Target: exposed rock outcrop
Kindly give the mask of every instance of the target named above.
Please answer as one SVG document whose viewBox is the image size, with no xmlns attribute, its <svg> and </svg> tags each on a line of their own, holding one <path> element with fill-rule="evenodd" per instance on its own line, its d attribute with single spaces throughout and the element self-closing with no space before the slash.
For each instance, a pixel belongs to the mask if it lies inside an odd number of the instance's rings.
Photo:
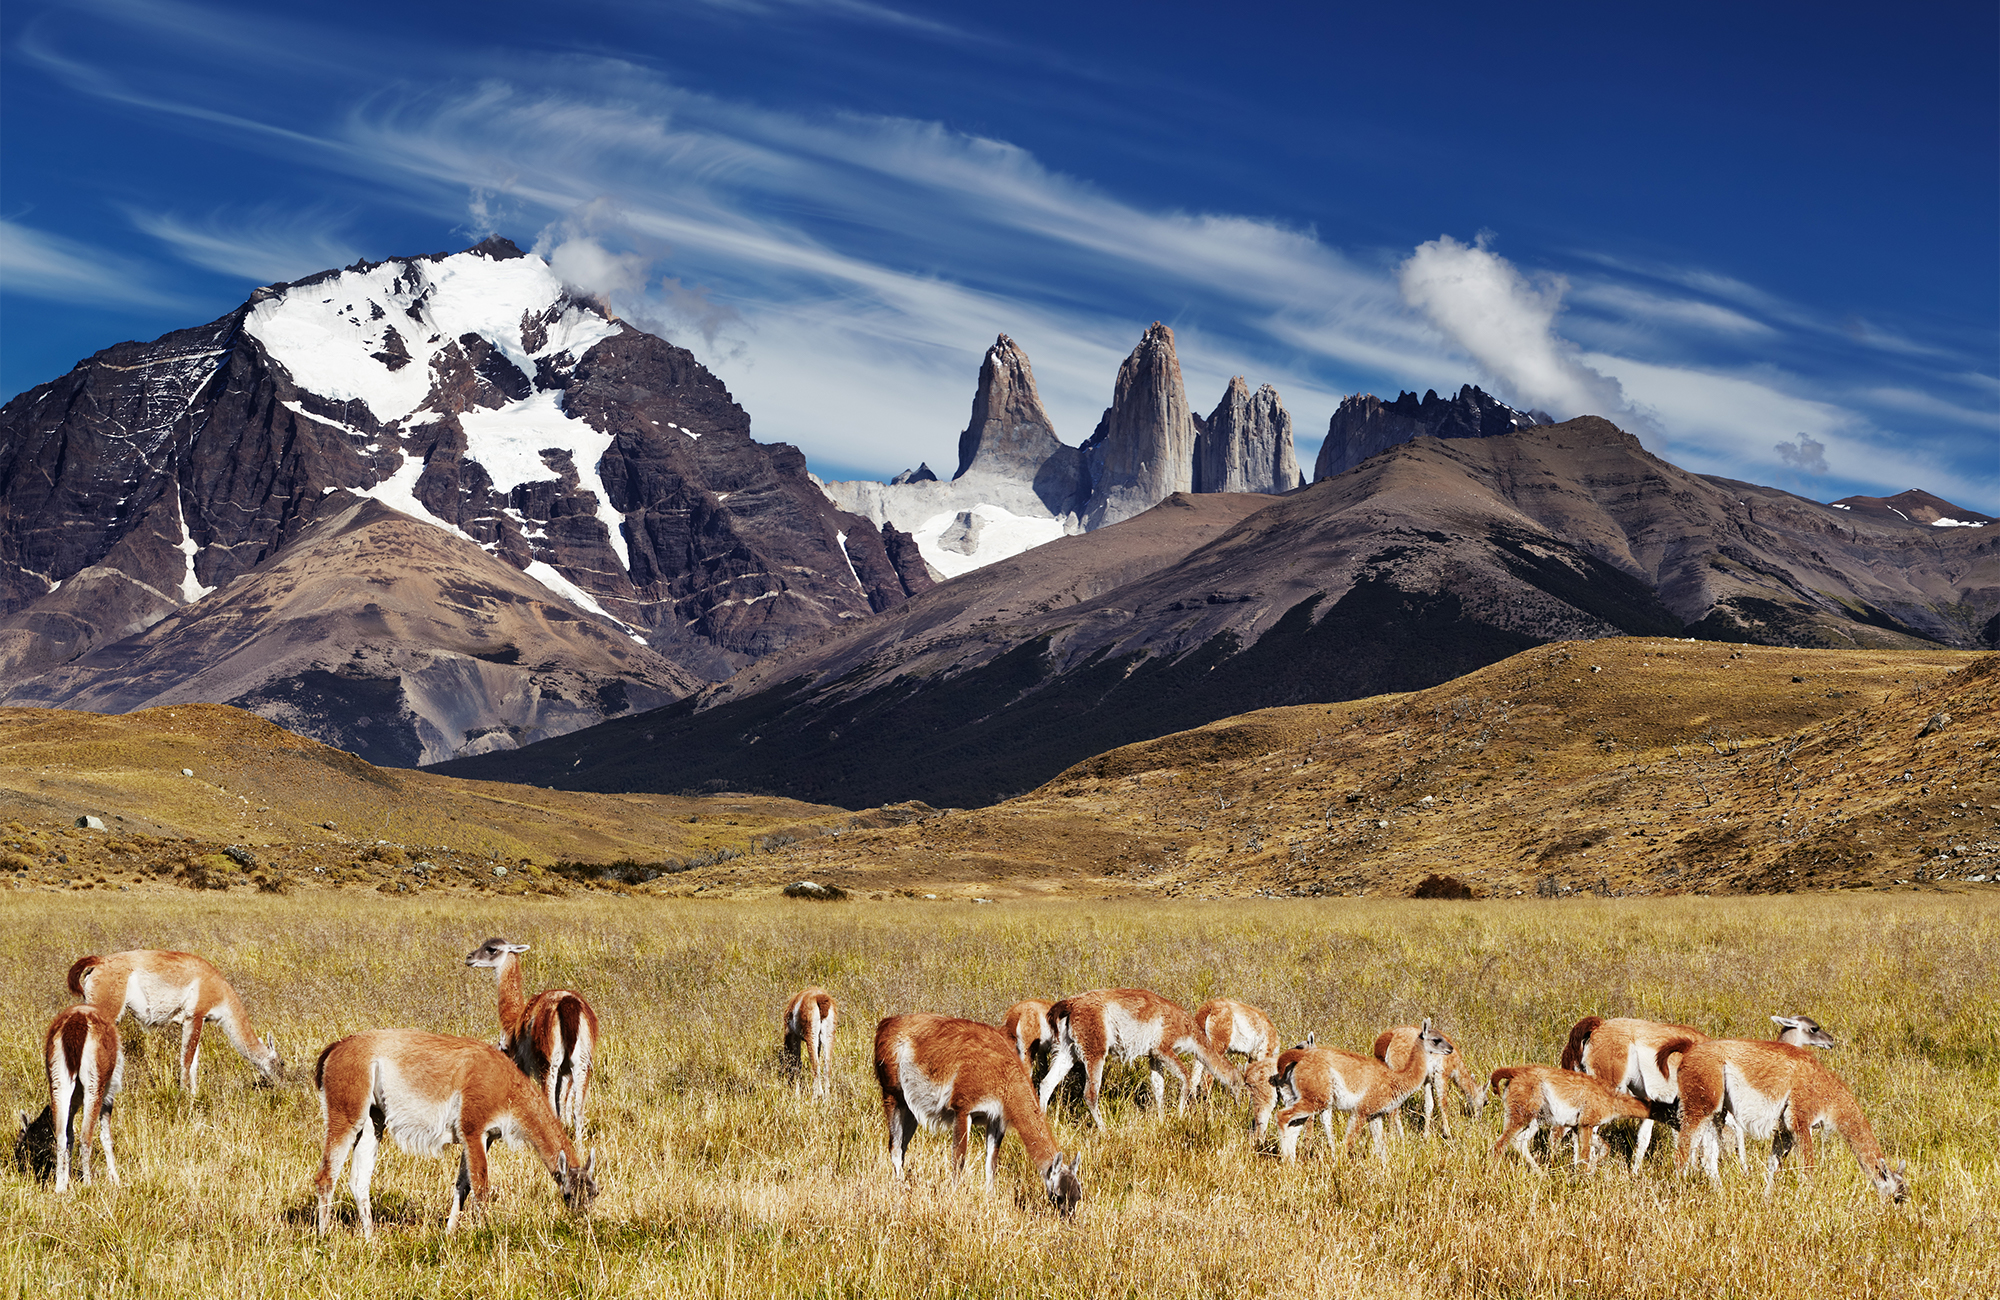
<svg viewBox="0 0 2000 1300">
<path fill-rule="evenodd" d="M 1316 460 L 1313 478 L 1316 482 L 1338 475 L 1385 450 L 1417 437 L 1462 438 L 1491 437 L 1554 422 L 1545 413 L 1517 411 L 1468 383 L 1452 399 L 1442 399 L 1431 389 L 1420 401 L 1414 393 L 1404 392 L 1393 402 L 1384 402 L 1372 394 L 1356 394 L 1345 398 L 1330 419 L 1328 434 Z"/>
<path fill-rule="evenodd" d="M 883 483 L 864 480 L 824 483 L 823 493 L 840 508 L 868 518 L 883 529 L 894 527 L 909 535 L 931 575 L 954 576 L 1077 531 L 1076 514 L 1080 504 L 1081 452 L 1059 440 L 1040 400 L 1026 352 L 1002 334 L 984 355 L 968 424 L 959 439 L 960 466 L 952 481 L 939 483 L 926 466 Z M 899 560 L 898 569 L 907 579 L 914 570 Z"/>
<path fill-rule="evenodd" d="M 1188 405 L 1171 329 L 1155 321 L 1119 369 L 1111 405 L 1082 449 L 1090 488 L 1083 512 L 1084 528 L 1093 529 L 1136 516 L 1177 492 L 1192 491 L 1195 442 L 1199 424 Z"/>
<path fill-rule="evenodd" d="M 1193 491 L 1200 492 L 1286 493 L 1302 484 L 1294 446 L 1292 420 L 1274 387 L 1266 384 L 1253 395 L 1242 377 L 1233 377 L 1219 405 L 1203 424 L 1194 442 Z"/>
</svg>

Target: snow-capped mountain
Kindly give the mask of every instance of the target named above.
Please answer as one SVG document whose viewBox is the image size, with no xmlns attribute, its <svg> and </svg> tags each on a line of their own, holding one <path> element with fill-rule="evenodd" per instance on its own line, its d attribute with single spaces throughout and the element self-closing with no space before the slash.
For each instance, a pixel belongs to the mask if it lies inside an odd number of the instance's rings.
<svg viewBox="0 0 2000 1300">
<path fill-rule="evenodd" d="M 334 677 L 397 682 L 395 715 L 425 761 L 558 731 L 676 696 L 802 637 L 895 605 L 932 582 L 908 544 L 828 502 L 794 447 L 751 442 L 748 416 L 689 352 L 619 321 L 568 291 L 541 260 L 497 238 L 465 252 L 366 263 L 259 290 L 241 308 L 208 325 L 105 350 L 0 409 L 0 702 L 55 705 L 94 698 L 140 654 L 151 656 L 150 695 L 113 691 L 125 709 L 168 700 L 211 664 L 127 642 L 176 617 L 154 640 L 191 626 L 239 583 L 299 545 L 333 545 L 319 523 L 369 497 L 426 526 L 372 551 L 365 581 L 386 592 L 405 576 L 467 566 L 442 557 L 446 542 L 475 548 L 525 577 L 465 574 L 453 617 L 367 629 L 370 601 L 352 602 L 353 636 L 313 625 L 323 653 L 250 655 L 286 680 L 229 677 L 230 703 Z M 439 713 L 412 676 L 421 655 L 472 658 L 514 679 L 481 688 L 498 702 L 489 717 Z M 544 639 L 538 631 L 584 619 L 611 631 L 622 651 Z M 298 626 L 276 615 L 268 625 L 237 620 L 239 635 L 297 641 Z M 299 705 L 294 716 L 339 716 L 335 690 L 324 709 Z M 321 582 L 340 582 L 342 569 L 298 562 Z M 525 622 L 502 616 L 525 599 L 542 611 Z M 534 702 L 549 690 L 569 692 L 561 709 Z"/>
</svg>

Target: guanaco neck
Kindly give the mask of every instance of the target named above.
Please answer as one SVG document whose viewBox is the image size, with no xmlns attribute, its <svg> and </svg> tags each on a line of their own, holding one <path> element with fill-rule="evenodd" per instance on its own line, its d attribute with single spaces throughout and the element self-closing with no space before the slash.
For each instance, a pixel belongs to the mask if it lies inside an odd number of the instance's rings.
<svg viewBox="0 0 2000 1300">
<path fill-rule="evenodd" d="M 1046 1175 L 1061 1156 L 1050 1123 L 1040 1108 L 1033 1088 L 1021 1080 L 1013 1080 L 1003 1088 L 1001 1098 L 1003 1113 L 1008 1128 L 1018 1134 L 1029 1157 L 1039 1173 Z"/>
<path fill-rule="evenodd" d="M 550 1174 L 560 1183 L 559 1157 L 567 1157 L 570 1169 L 579 1168 L 579 1156 L 567 1130 L 549 1109 L 539 1093 L 523 1079 L 521 1088 L 517 1090 L 512 1108 L 516 1128 L 529 1142 Z"/>
<path fill-rule="evenodd" d="M 257 1038 L 243 1003 L 233 988 L 224 983 L 221 999 L 225 1012 L 219 1021 L 226 1037 L 239 1054 L 256 1064 L 262 1073 L 269 1077 L 273 1069 L 275 1053 L 269 1049 Z"/>
<path fill-rule="evenodd" d="M 504 953 L 494 969 L 498 993 L 498 1011 L 501 1027 L 506 1040 L 511 1044 L 519 1031 L 526 1007 L 523 979 L 517 953 Z"/>
</svg>

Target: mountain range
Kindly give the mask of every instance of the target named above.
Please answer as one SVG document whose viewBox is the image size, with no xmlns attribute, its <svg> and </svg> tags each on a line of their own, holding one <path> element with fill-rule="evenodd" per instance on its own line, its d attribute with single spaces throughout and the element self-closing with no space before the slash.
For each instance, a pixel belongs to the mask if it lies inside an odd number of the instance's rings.
<svg viewBox="0 0 2000 1300">
<path fill-rule="evenodd" d="M 1026 789 L 1090 754 L 1256 708 L 1427 687 L 1544 641 L 1632 633 L 1813 646 L 1986 647 L 2000 640 L 2000 571 L 1990 519 L 1923 492 L 1822 504 L 1773 489 L 1686 473 L 1600 418 L 1553 424 L 1466 385 L 1454 396 L 1348 397 L 1334 414 L 1309 487 L 1302 486 L 1289 415 L 1275 389 L 1235 378 L 1205 418 L 1188 403 L 1172 331 L 1156 321 L 1120 367 L 1096 430 L 1076 447 L 1056 436 L 1024 350 L 1003 334 L 984 355 L 951 480 L 920 467 L 885 483 L 819 483 L 795 447 L 753 441 L 750 417 L 690 352 L 614 318 L 504 239 L 463 252 L 369 262 L 262 289 L 220 321 L 101 352 L 0 408 L 0 703 L 119 712 L 198 700 L 235 704 L 373 761 L 588 789 L 750 789 L 857 807 L 912 798 L 971 805 Z"/>
</svg>

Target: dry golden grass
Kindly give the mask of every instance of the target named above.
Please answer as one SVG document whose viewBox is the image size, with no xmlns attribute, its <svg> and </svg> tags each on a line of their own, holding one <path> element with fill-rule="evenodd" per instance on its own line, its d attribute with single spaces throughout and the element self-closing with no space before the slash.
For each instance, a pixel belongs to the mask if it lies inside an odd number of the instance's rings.
<svg viewBox="0 0 2000 1300">
<path fill-rule="evenodd" d="M 134 1050 L 115 1125 L 126 1183 L 55 1195 L 17 1174 L 0 1174 L 0 1281 L 7 1294 L 246 1295 L 1395 1296 L 1981 1295 L 2000 1274 L 2000 902 L 1988 896 L 1836 894 L 1772 898 L 1531 901 L 1469 904 L 1357 901 L 750 904 L 597 896 L 544 900 L 319 892 L 289 897 L 179 893 L 144 897 L 31 893 L 0 895 L 0 1100 L 38 1106 L 38 1032 L 65 1000 L 62 973 L 79 953 L 158 945 L 203 951 L 227 973 L 294 1064 L 293 1082 L 267 1090 L 211 1031 L 199 1098 L 176 1091 L 164 1034 Z M 1554 1056 L 1571 1021 L 1587 1012 L 1673 1017 L 1725 1034 L 1765 1037 L 1771 1011 L 1813 1014 L 1843 1041 L 1826 1059 L 1850 1082 L 1891 1157 L 1908 1160 L 1913 1194 L 1903 1207 L 1881 1202 L 1835 1139 L 1810 1183 L 1788 1174 L 1770 1200 L 1726 1163 L 1722 1189 L 1675 1180 L 1659 1153 L 1636 1175 L 1612 1164 L 1594 1178 L 1488 1165 L 1495 1109 L 1448 1142 L 1412 1135 L 1394 1145 L 1390 1166 L 1331 1158 L 1312 1136 L 1292 1167 L 1251 1149 L 1242 1107 L 1226 1096 L 1180 1116 L 1148 1114 L 1136 1070 L 1117 1075 L 1101 1138 L 1073 1104 L 1058 1103 L 1058 1139 L 1085 1152 L 1086 1203 L 1071 1224 L 1053 1218 L 1011 1138 L 994 1195 L 949 1181 L 943 1134 L 920 1136 L 909 1186 L 890 1185 L 868 1051 L 875 1017 L 924 1008 L 995 1020 L 1012 1000 L 1126 983 L 1152 987 L 1190 1006 L 1209 995 L 1240 996 L 1268 1010 L 1284 1033 L 1363 1050 L 1378 1029 L 1433 1014 L 1479 1067 Z M 361 1027 L 403 1023 L 485 1037 L 494 1032 L 491 978 L 460 965 L 463 954 L 494 933 L 530 942 L 529 986 L 567 985 L 587 993 L 605 1026 L 591 1116 L 605 1189 L 589 1221 L 567 1218 L 550 1181 L 526 1153 L 495 1151 L 496 1202 L 485 1222 L 450 1239 L 441 1229 L 452 1165 L 386 1150 L 375 1177 L 378 1241 L 312 1233 L 309 1180 L 319 1158 L 319 1114 L 306 1075 L 322 1044 Z M 820 1107 L 797 1097 L 776 1063 L 779 1009 L 805 983 L 822 983 L 843 999 L 834 1099 Z"/>
</svg>

